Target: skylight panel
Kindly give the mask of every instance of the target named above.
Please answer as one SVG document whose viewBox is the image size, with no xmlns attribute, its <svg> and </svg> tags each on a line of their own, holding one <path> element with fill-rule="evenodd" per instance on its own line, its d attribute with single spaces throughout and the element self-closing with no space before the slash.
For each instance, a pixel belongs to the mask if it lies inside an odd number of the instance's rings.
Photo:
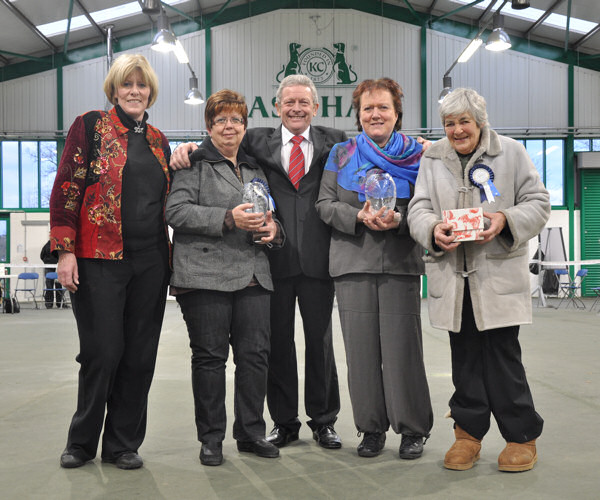
<svg viewBox="0 0 600 500">
<path fill-rule="evenodd" d="M 513 9 L 508 3 L 500 12 L 504 15 L 529 21 L 535 22 L 546 13 L 545 11 L 531 7 L 526 9 L 518 10 Z M 577 33 L 586 34 L 598 25 L 595 23 L 571 17 L 568 31 Z M 541 24 L 566 31 L 567 16 L 560 14 L 553 13 Z M 484 0 L 484 1 L 472 7 L 483 10 L 488 7 L 492 0 Z M 470 3 L 473 0 L 450 0 L 451 2 L 463 5 Z"/>
<path fill-rule="evenodd" d="M 138 2 L 136 1 L 90 13 L 93 20 L 99 25 L 141 13 L 141 8 Z M 65 34 L 67 29 L 67 18 L 57 21 L 36 26 L 39 31 L 47 37 L 55 36 Z M 75 30 L 91 26 L 91 24 L 84 15 L 72 16 L 70 31 Z M 186 0 L 167 0 L 164 2 L 170 5 L 175 5 L 183 2 Z"/>
</svg>

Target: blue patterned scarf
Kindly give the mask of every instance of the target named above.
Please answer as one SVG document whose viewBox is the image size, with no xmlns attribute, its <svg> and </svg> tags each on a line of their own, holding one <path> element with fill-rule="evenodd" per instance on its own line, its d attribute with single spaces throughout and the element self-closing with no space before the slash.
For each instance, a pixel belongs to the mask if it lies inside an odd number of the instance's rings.
<svg viewBox="0 0 600 500">
<path fill-rule="evenodd" d="M 396 183 L 397 198 L 410 198 L 410 184 L 414 185 L 417 177 L 422 151 L 422 146 L 413 138 L 402 134 L 398 132 L 394 132 L 383 150 L 364 133 L 343 143 L 336 144 L 332 149 L 324 169 L 338 173 L 338 184 L 344 189 L 357 192 L 360 201 L 365 202 L 364 188 L 367 172 L 374 167 L 379 168 L 390 174 Z"/>
</svg>

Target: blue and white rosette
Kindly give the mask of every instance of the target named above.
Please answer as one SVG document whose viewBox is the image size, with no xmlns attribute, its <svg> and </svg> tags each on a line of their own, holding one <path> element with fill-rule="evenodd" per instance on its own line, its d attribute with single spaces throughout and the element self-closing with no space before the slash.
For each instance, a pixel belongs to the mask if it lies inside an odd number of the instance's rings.
<svg viewBox="0 0 600 500">
<path fill-rule="evenodd" d="M 493 183 L 494 178 L 494 174 L 491 168 L 484 164 L 476 164 L 469 170 L 469 178 L 473 185 L 480 189 L 481 198 L 481 202 L 487 201 L 489 203 L 495 203 L 495 196 L 500 196 L 499 192 Z"/>
</svg>

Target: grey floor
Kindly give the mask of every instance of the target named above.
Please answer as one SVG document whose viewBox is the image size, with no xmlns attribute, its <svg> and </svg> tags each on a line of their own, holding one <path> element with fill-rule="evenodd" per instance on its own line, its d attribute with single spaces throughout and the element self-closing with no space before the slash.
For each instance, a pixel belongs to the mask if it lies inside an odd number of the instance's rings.
<svg viewBox="0 0 600 500">
<path fill-rule="evenodd" d="M 483 498 L 600 499 L 600 365 L 599 360 L 600 316 L 588 310 L 534 308 L 534 324 L 522 328 L 523 359 L 538 411 L 545 419 L 545 430 L 538 442 L 539 462 L 533 471 L 514 474 L 497 472 L 496 459 L 504 444 L 494 423 L 484 440 L 481 459 L 471 471 L 459 472 L 444 470 L 441 460 L 453 440 L 451 421 L 444 418 L 452 388 L 447 333 L 429 327 L 425 304 L 423 314 L 425 356 L 435 415 L 434 427 L 422 459 L 407 462 L 398 458 L 399 437 L 389 431 L 385 452 L 373 459 L 359 458 L 355 452 L 359 439 L 353 424 L 346 382 L 346 370 L 338 316 L 334 310 L 334 335 L 343 405 L 336 428 L 344 440 L 342 450 L 323 450 L 315 444 L 306 426 L 302 426 L 300 440 L 282 450 L 280 459 L 263 459 L 237 452 L 230 428 L 224 445 L 225 461 L 221 467 L 203 467 L 198 460 L 199 445 L 195 438 L 187 334 L 177 304 L 169 301 L 160 346 L 156 373 L 150 395 L 148 433 L 140 451 L 146 465 L 137 471 L 123 471 L 96 460 L 77 470 L 60 469 L 58 458 L 64 446 L 68 424 L 75 407 L 77 371 L 77 339 L 71 310 L 23 310 L 19 315 L 0 315 L 0 498 L 5 499 L 262 499 Z M 228 364 L 228 413 L 232 413 L 233 363 Z M 297 346 L 302 353 L 301 337 Z"/>
</svg>

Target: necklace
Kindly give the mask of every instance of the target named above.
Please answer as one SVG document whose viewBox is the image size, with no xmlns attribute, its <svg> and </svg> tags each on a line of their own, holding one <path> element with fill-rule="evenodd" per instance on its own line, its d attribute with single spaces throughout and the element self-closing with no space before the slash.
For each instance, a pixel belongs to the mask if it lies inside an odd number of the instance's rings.
<svg viewBox="0 0 600 500">
<path fill-rule="evenodd" d="M 136 124 L 134 131 L 136 133 L 140 133 L 140 134 L 144 132 L 143 120 L 141 121 L 134 120 Z"/>
</svg>

